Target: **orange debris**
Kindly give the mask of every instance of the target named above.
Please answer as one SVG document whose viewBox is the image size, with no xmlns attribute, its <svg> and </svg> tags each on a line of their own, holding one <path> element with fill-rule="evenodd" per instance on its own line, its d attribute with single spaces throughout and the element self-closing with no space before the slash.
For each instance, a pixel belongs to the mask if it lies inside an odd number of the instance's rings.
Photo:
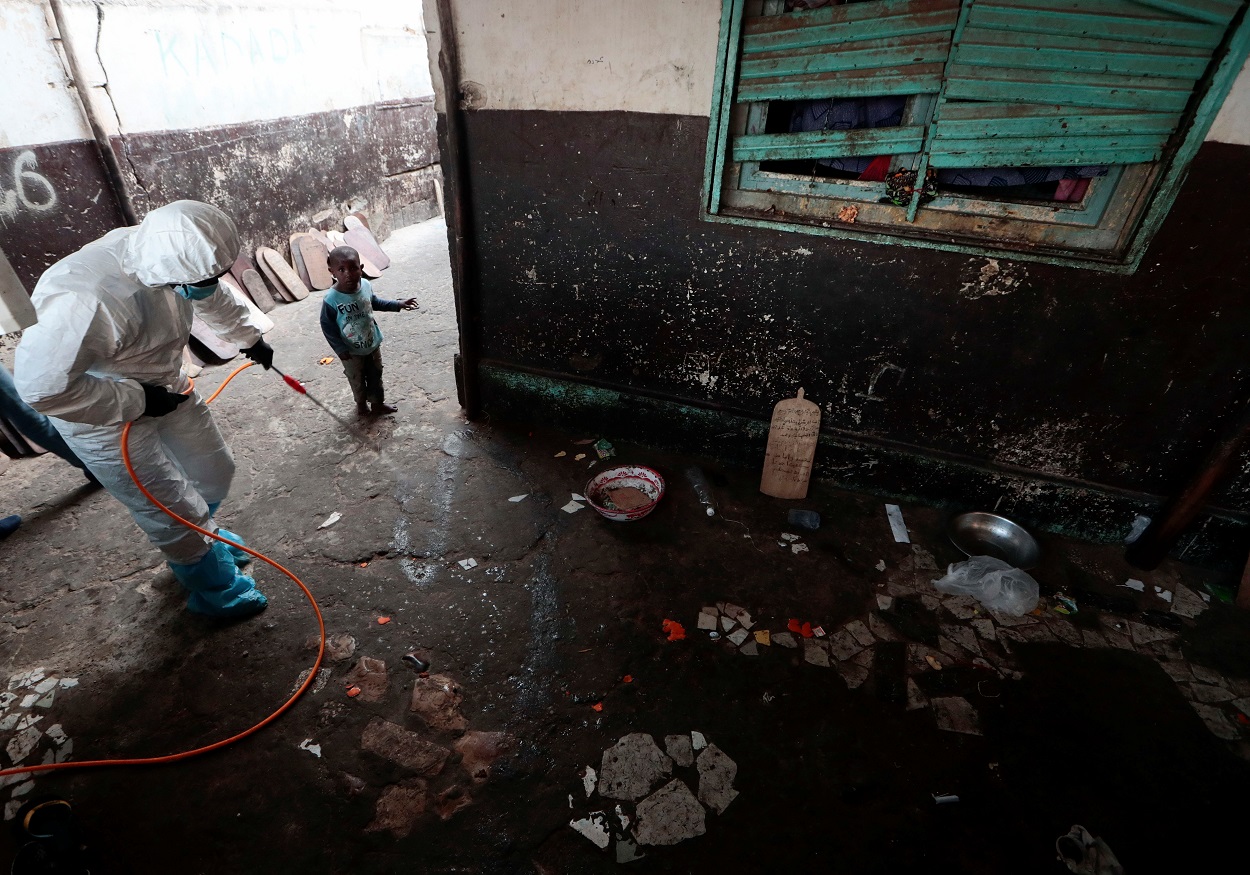
<svg viewBox="0 0 1250 875">
<path fill-rule="evenodd" d="M 674 641 L 684 640 L 686 636 L 685 631 L 683 626 L 675 621 L 670 619 L 665 619 L 662 623 L 662 630 L 668 634 L 667 640 Z"/>
</svg>

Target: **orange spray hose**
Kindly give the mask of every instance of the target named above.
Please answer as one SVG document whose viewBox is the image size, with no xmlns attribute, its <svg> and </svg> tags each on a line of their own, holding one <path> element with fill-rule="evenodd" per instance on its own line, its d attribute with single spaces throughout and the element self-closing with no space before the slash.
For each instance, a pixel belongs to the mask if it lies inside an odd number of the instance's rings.
<svg viewBox="0 0 1250 875">
<path fill-rule="evenodd" d="M 179 523 L 205 536 L 241 549 L 250 555 L 267 563 L 287 576 L 300 587 L 313 609 L 319 626 L 320 642 L 316 659 L 307 677 L 299 687 L 281 706 L 253 726 L 227 738 L 190 750 L 161 756 L 60 762 L 0 770 L 0 776 L 58 770 L 121 765 L 152 765 L 176 762 L 224 748 L 252 735 L 273 722 L 293 705 L 316 679 L 322 662 L 325 648 L 325 625 L 319 606 L 307 586 L 291 571 L 263 554 L 208 531 L 181 517 L 164 505 L 147 490 L 139 480 L 129 455 L 128 440 L 131 423 L 127 423 L 123 428 L 121 439 L 122 456 L 127 470 L 142 493 L 155 505 Z M 233 371 L 205 403 L 211 403 L 234 377 L 255 363 L 248 362 Z"/>
</svg>

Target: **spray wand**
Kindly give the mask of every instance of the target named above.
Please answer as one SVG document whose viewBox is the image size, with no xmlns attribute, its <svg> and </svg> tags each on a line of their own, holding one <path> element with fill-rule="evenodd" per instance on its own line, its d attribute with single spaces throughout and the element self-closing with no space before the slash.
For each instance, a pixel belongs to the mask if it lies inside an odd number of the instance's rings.
<svg viewBox="0 0 1250 875">
<path fill-rule="evenodd" d="M 296 392 L 306 397 L 348 430 L 352 430 L 352 425 L 332 411 L 316 398 L 308 392 L 306 387 L 298 380 L 286 374 L 276 367 L 271 365 L 271 369 L 280 376 L 287 385 Z"/>
</svg>

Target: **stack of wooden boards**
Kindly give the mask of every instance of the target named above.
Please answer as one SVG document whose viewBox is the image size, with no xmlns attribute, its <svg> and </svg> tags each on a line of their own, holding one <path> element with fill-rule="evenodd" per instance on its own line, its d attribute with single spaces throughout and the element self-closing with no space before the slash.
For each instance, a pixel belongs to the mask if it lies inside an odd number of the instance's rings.
<svg viewBox="0 0 1250 875">
<path fill-rule="evenodd" d="M 354 247 L 360 255 L 365 276 L 376 279 L 391 263 L 373 235 L 364 214 L 354 213 L 344 217 L 344 232 L 312 229 L 290 235 L 291 262 L 287 261 L 275 248 L 262 246 L 255 249 L 255 261 L 242 252 L 222 282 L 250 306 L 254 305 L 259 323 L 269 322 L 263 315 L 274 309 L 278 302 L 294 302 L 303 300 L 313 291 L 329 289 L 334 282 L 327 265 L 328 251 L 343 245 Z M 238 355 L 238 348 L 221 340 L 205 325 L 197 320 L 193 325 L 191 351 L 194 358 L 203 362 L 212 359 L 227 361 Z"/>
<path fill-rule="evenodd" d="M 261 246 L 255 250 L 255 261 L 242 254 L 231 269 L 230 274 L 264 314 L 268 312 L 279 302 L 293 302 L 305 299 L 311 291 L 327 290 L 334 282 L 327 265 L 327 257 L 330 250 L 345 244 L 359 251 L 365 276 L 376 279 L 391 263 L 371 232 L 366 217 L 361 213 L 353 213 L 344 218 L 344 232 L 313 229 L 292 234 L 289 241 L 291 259 L 289 263 L 276 249 Z"/>
</svg>

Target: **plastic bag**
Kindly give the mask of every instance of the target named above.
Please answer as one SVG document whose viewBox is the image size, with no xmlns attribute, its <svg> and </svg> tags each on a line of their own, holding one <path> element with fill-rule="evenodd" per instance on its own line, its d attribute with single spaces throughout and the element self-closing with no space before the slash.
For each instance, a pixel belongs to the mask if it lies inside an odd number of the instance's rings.
<svg viewBox="0 0 1250 875">
<path fill-rule="evenodd" d="M 1038 606 L 1039 588 L 1037 583 L 1030 575 L 1002 560 L 988 556 L 974 556 L 965 561 L 951 564 L 943 578 L 934 582 L 934 587 L 942 593 L 972 596 L 988 609 L 1012 616 L 1023 616 Z"/>
</svg>

